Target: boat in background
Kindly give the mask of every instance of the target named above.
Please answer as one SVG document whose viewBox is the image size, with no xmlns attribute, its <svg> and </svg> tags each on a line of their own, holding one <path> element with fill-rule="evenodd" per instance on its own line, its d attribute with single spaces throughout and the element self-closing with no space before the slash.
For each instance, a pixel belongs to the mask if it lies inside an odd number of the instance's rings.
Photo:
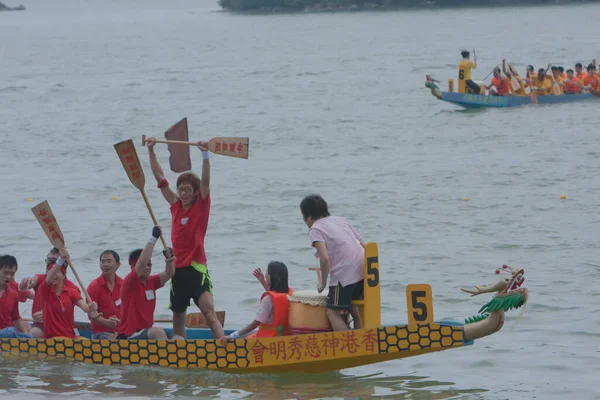
<svg viewBox="0 0 600 400">
<path fill-rule="evenodd" d="M 488 108 L 519 107 L 534 104 L 530 95 L 524 96 L 517 96 L 513 95 L 503 96 L 491 96 L 483 94 L 472 94 L 453 92 L 453 81 L 449 79 L 449 91 L 441 91 L 434 80 L 428 75 L 426 75 L 426 81 L 425 85 L 437 99 L 457 105 L 466 108 Z M 554 96 L 555 95 L 536 96 L 537 105 L 556 104 L 580 102 L 592 100 L 597 100 L 597 95 L 590 93 L 574 94 Z"/>
<path fill-rule="evenodd" d="M 328 322 L 324 303 L 325 293 L 305 299 L 290 297 L 289 329 L 304 333 L 284 336 L 235 338 L 224 345 L 213 338 L 210 328 L 186 328 L 187 340 L 90 340 L 90 331 L 81 331 L 79 338 L 25 339 L 0 339 L 0 354 L 6 357 L 56 359 L 104 365 L 139 365 L 194 369 L 199 368 L 231 373 L 316 373 L 333 371 L 472 345 L 475 340 L 497 332 L 503 327 L 505 311 L 523 306 L 527 302 L 528 290 L 520 287 L 524 281 L 524 271 L 504 266 L 495 273 L 503 271 L 510 275 L 492 285 L 461 290 L 474 296 L 485 293 L 495 293 L 494 298 L 481 308 L 478 314 L 462 322 L 450 321 L 434 321 L 431 286 L 427 284 L 409 284 L 406 288 L 408 324 L 381 325 L 380 276 L 377 244 L 370 242 L 365 246 L 364 299 L 354 301 L 360 311 L 364 328 L 333 332 Z M 229 335 L 234 331 L 226 328 L 225 334 Z M 171 333 L 171 328 L 164 329 Z"/>
</svg>

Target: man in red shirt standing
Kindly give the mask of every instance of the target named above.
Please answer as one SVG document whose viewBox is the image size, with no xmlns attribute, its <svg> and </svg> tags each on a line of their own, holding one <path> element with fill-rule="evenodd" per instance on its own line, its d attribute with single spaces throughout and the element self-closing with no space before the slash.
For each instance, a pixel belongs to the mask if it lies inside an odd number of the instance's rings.
<svg viewBox="0 0 600 400">
<path fill-rule="evenodd" d="M 219 339 L 224 337 L 224 330 L 214 311 L 214 304 L 212 290 L 212 282 L 208 271 L 204 243 L 204 239 L 207 231 L 211 201 L 209 190 L 210 172 L 209 154 L 206 142 L 197 142 L 203 156 L 202 179 L 192 172 L 185 172 L 179 176 L 176 183 L 177 194 L 171 190 L 157 159 L 154 149 L 156 138 L 148 138 L 147 143 L 151 168 L 163 196 L 170 205 L 172 220 L 172 227 L 171 236 L 176 270 L 171 283 L 170 300 L 170 308 L 173 312 L 173 332 L 185 338 L 185 321 L 186 311 L 190 303 L 190 298 L 197 305 L 211 328 L 213 338 Z"/>
<path fill-rule="evenodd" d="M 120 266 L 120 256 L 113 250 L 106 250 L 100 254 L 100 267 L 102 274 L 97 278 L 91 282 L 87 289 L 89 295 L 92 300 L 98 304 L 98 311 L 100 315 L 95 321 L 91 320 L 92 334 L 92 339 L 114 339 L 117 335 L 117 327 L 121 313 L 121 288 L 123 279 L 118 276 L 116 272 Z"/>
<path fill-rule="evenodd" d="M 162 328 L 154 327 L 154 313 L 156 305 L 156 290 L 164 286 L 175 274 L 174 259 L 171 252 L 162 251 L 166 259 L 165 271 L 151 276 L 152 266 L 151 257 L 156 242 L 160 236 L 161 231 L 160 227 L 155 226 L 144 249 L 134 250 L 129 257 L 129 261 L 132 271 L 124 278 L 122 286 L 122 303 L 121 320 L 118 327 L 118 334 L 117 339 L 128 339 L 132 340 L 143 339 L 184 339 L 172 333 L 167 334 Z"/>
<path fill-rule="evenodd" d="M 17 291 L 10 287 L 10 283 L 14 281 L 14 276 L 17 270 L 18 266 L 16 258 L 10 255 L 2 255 L 0 258 L 0 338 L 32 338 L 31 334 L 25 330 L 28 326 L 22 319 L 19 313 L 19 295 Z"/>
<path fill-rule="evenodd" d="M 29 289 L 35 289 L 41 297 L 42 309 L 44 321 L 44 327 L 43 338 L 61 337 L 74 338 L 80 335 L 75 327 L 74 312 L 74 307 L 77 306 L 87 313 L 91 320 L 98 317 L 96 302 L 92 302 L 88 304 L 83 300 L 79 291 L 65 284 L 66 278 L 66 264 L 70 256 L 66 248 L 59 250 L 60 256 L 48 271 L 46 275 L 36 275 L 32 277 L 24 279 L 21 283 L 20 289 L 24 290 L 24 286 Z"/>
</svg>

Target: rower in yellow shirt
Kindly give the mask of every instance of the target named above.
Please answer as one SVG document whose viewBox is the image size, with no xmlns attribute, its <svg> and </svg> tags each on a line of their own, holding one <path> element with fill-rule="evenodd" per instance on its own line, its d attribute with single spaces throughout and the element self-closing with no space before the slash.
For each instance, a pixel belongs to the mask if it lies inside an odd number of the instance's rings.
<svg viewBox="0 0 600 400">
<path fill-rule="evenodd" d="M 558 67 L 557 66 L 553 66 L 552 65 L 551 70 L 550 80 L 552 88 L 552 93 L 555 95 L 560 95 L 564 94 L 563 83 L 563 78 L 561 73 Z M 556 87 L 555 85 L 556 82 Z"/>
<path fill-rule="evenodd" d="M 511 95 L 523 96 L 527 96 L 525 89 L 526 85 L 524 81 L 515 69 L 510 64 L 506 65 L 506 61 L 504 58 L 503 63 L 503 72 L 511 82 L 509 85 Z M 516 91 L 512 84 L 512 79 L 514 77 L 518 81 L 519 87 Z"/>
<path fill-rule="evenodd" d="M 474 57 L 474 61 L 469 60 L 470 54 L 468 51 L 464 50 L 461 53 L 463 60 L 460 61 L 459 68 L 458 93 L 472 93 L 479 94 L 481 89 L 476 83 L 471 80 L 471 69 L 476 69 L 476 57 L 475 50 L 473 50 Z"/>
<path fill-rule="evenodd" d="M 538 70 L 537 77 L 533 81 L 533 88 L 537 96 L 543 96 L 551 93 L 552 87 L 552 80 L 547 79 L 545 69 L 541 68 Z"/>
</svg>

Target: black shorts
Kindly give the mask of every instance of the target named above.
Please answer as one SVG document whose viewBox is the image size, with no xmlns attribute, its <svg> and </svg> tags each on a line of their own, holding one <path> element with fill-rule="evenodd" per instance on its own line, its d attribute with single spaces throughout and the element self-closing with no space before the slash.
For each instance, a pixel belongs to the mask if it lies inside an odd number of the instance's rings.
<svg viewBox="0 0 600 400">
<path fill-rule="evenodd" d="M 470 80 L 466 80 L 465 82 L 466 86 L 467 86 L 475 92 L 475 94 L 479 94 L 481 89 L 479 85 L 477 85 L 474 81 Z"/>
<path fill-rule="evenodd" d="M 329 286 L 329 290 L 326 307 L 331 309 L 348 310 L 351 308 L 352 302 L 354 300 L 361 300 L 364 296 L 364 279 L 355 283 L 342 287 L 340 283 L 336 286 Z"/>
<path fill-rule="evenodd" d="M 175 274 L 171 280 L 170 289 L 170 304 L 169 308 L 174 312 L 181 313 L 186 311 L 190 304 L 190 298 L 199 308 L 199 298 L 204 292 L 208 292 L 212 294 L 212 282 L 207 269 L 202 273 L 192 266 L 188 266 L 181 268 L 176 268 Z"/>
</svg>

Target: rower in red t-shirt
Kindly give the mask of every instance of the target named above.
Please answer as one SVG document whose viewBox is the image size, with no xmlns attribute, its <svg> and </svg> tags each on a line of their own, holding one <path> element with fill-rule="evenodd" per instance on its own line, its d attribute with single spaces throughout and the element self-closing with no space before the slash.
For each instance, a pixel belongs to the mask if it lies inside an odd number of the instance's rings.
<svg viewBox="0 0 600 400">
<path fill-rule="evenodd" d="M 211 329 L 213 338 L 224 338 L 224 330 L 214 311 L 214 304 L 212 290 L 212 282 L 208 272 L 206 256 L 204 246 L 204 239 L 207 231 L 211 201 L 209 190 L 210 170 L 208 143 L 200 141 L 198 145 L 203 155 L 202 179 L 192 172 L 185 172 L 179 176 L 176 183 L 177 193 L 171 191 L 154 151 L 156 138 L 148 138 L 147 143 L 151 167 L 163 196 L 170 205 L 172 220 L 172 227 L 171 236 L 175 261 L 176 272 L 172 279 L 170 295 L 170 308 L 173 312 L 173 332 L 185 338 L 185 319 L 187 308 L 190 304 L 190 298 L 198 306 Z"/>
<path fill-rule="evenodd" d="M 0 338 L 32 338 L 32 336 L 28 331 L 29 325 L 25 323 L 22 319 L 19 312 L 19 293 L 11 287 L 11 283 L 14 282 L 14 276 L 18 268 L 17 260 L 14 256 L 8 255 L 2 255 L 0 258 Z"/>
<path fill-rule="evenodd" d="M 82 298 L 80 292 L 69 286 L 65 283 L 66 279 L 66 266 L 67 261 L 70 257 L 66 248 L 59 250 L 60 255 L 56 262 L 51 266 L 46 275 L 36 275 L 29 278 L 25 278 L 21 283 L 20 289 L 24 289 L 24 286 L 29 289 L 34 289 L 39 293 L 42 306 L 44 325 L 43 338 L 61 337 L 74 338 L 80 335 L 75 327 L 74 312 L 74 307 L 77 306 L 87 313 L 91 320 L 98 317 L 97 309 L 97 305 L 94 301 L 87 305 Z"/>
<path fill-rule="evenodd" d="M 156 290 L 164 286 L 172 277 L 175 273 L 174 259 L 171 252 L 162 251 L 166 259 L 165 271 L 151 276 L 152 266 L 151 259 L 154 246 L 161 233 L 160 227 L 155 226 L 144 249 L 134 250 L 129 257 L 129 262 L 132 270 L 123 281 L 121 293 L 122 303 L 121 320 L 118 327 L 118 334 L 117 339 L 128 339 L 132 340 L 145 339 L 174 339 L 179 340 L 184 338 L 172 333 L 166 333 L 161 327 L 153 327 L 154 321 L 154 313 L 156 305 Z"/>
<path fill-rule="evenodd" d="M 117 328 L 121 314 L 121 288 L 123 279 L 116 274 L 116 272 L 120 266 L 120 256 L 113 250 L 106 250 L 100 254 L 100 267 L 102 274 L 88 285 L 87 291 L 91 299 L 98 304 L 98 313 L 103 314 L 91 323 L 92 333 L 92 339 L 114 339 L 117 335 Z"/>
<path fill-rule="evenodd" d="M 33 322 L 32 327 L 30 331 L 34 338 L 43 338 L 43 318 L 41 296 L 39 291 L 35 291 L 33 299 L 32 310 L 31 310 Z M 56 262 L 59 256 L 59 250 L 55 248 L 52 248 L 47 255 L 45 260 L 46 266 L 46 271 L 48 271 Z M 67 278 L 65 278 L 64 285 L 67 287 L 72 288 L 80 292 L 80 288 Z M 26 287 L 25 279 L 22 281 L 20 286 Z M 43 274 L 38 274 L 38 278 L 44 276 Z"/>
</svg>

